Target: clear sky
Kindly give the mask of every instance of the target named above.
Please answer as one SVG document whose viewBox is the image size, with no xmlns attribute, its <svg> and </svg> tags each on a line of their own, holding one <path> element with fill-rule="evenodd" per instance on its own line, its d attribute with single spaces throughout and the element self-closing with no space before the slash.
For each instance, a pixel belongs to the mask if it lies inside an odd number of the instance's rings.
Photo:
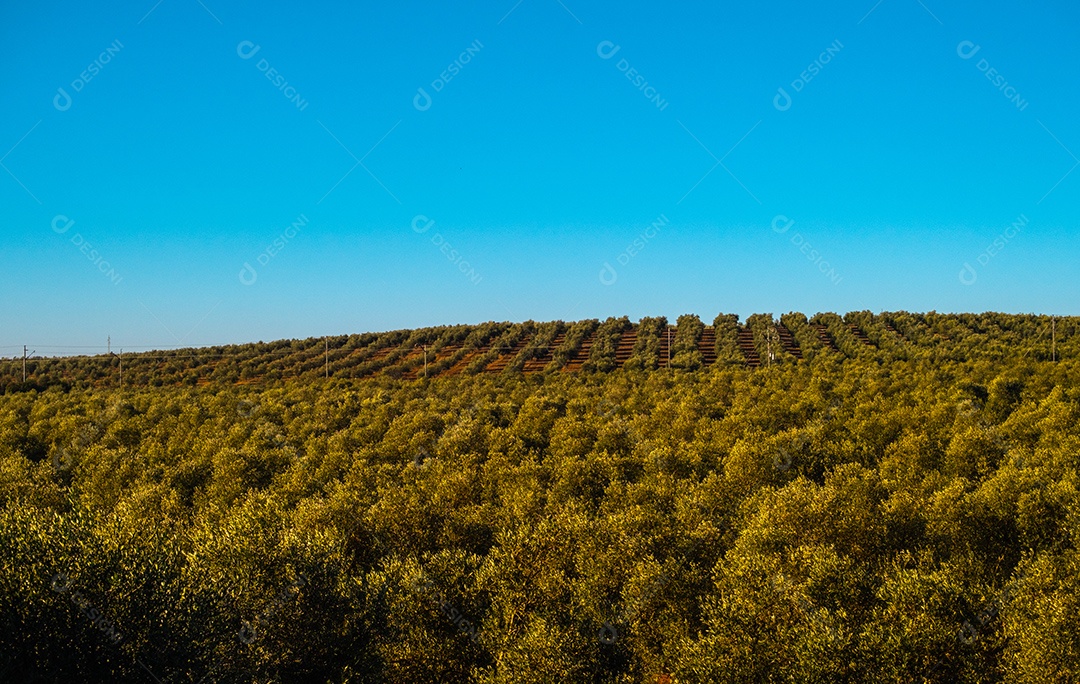
<svg viewBox="0 0 1080 684">
<path fill-rule="evenodd" d="M 805 311 L 998 311 L 1076 314 L 1080 141 L 1078 5 L 897 0 L 820 3 L 656 3 L 531 0 L 470 3 L 234 3 L 215 0 L 141 0 L 110 3 L 4 3 L 0 12 L 0 160 L 1 356 L 14 356 L 25 342 L 49 354 L 91 345 L 136 348 L 216 344 L 480 321 L 661 315 Z"/>
</svg>

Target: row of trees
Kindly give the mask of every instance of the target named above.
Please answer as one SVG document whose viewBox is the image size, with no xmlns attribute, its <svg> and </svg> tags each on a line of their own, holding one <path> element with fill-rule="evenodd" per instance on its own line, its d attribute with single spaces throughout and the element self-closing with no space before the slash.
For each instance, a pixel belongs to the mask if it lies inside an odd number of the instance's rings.
<svg viewBox="0 0 1080 684">
<path fill-rule="evenodd" d="M 1080 365 L 1014 355 L 1007 364 L 986 355 L 956 361 L 905 339 L 956 331 L 899 316 L 868 336 L 851 358 L 828 350 L 804 316 L 783 319 L 809 352 L 803 364 L 784 358 L 754 371 L 733 363 L 674 373 L 627 369 L 604 373 L 464 374 L 419 383 L 382 376 L 285 384 L 267 388 L 210 387 L 10 393 L 0 398 L 0 662 L 1 681 L 147 681 L 148 671 L 161 681 L 539 682 L 561 681 L 1064 682 L 1080 680 L 1080 480 Z M 628 320 L 537 328 L 537 335 L 564 335 L 565 353 L 595 326 L 598 371 Z M 503 326 L 482 333 L 444 330 L 430 338 L 436 346 L 457 339 L 478 350 L 481 338 L 517 341 L 526 328 Z M 672 351 L 673 366 L 694 368 L 697 321 L 680 319 Z M 846 350 L 841 320 L 817 318 Z M 904 352 L 882 362 L 888 334 Z"/>
<path fill-rule="evenodd" d="M 608 371 L 618 367 L 614 354 L 621 334 L 633 326 L 638 337 L 630 364 L 633 369 L 654 369 L 668 364 L 659 354 L 669 321 L 662 317 L 643 317 L 634 327 L 625 316 L 604 321 L 496 323 L 448 326 L 329 338 L 124 355 L 124 375 L 128 384 L 144 387 L 181 385 L 194 386 L 205 382 L 238 384 L 275 383 L 298 378 L 312 381 L 328 373 L 336 378 L 361 378 L 383 373 L 396 377 L 415 377 L 424 359 L 415 352 L 420 347 L 429 351 L 429 376 L 445 372 L 467 356 L 470 360 L 462 372 L 481 373 L 498 357 L 515 349 L 504 370 L 518 373 L 530 359 L 553 352 L 547 371 L 561 370 L 594 333 L 585 366 L 587 370 Z M 858 312 L 845 314 L 819 313 L 810 318 L 794 311 L 775 319 L 772 314 L 753 314 L 744 323 L 751 330 L 758 358 L 788 363 L 796 360 L 779 343 L 778 324 L 790 330 L 805 358 L 833 352 L 832 344 L 847 358 L 911 359 L 917 356 L 961 360 L 977 356 L 1007 358 L 1017 355 L 1045 361 L 1078 353 L 1077 319 L 1001 314 L 956 315 Z M 58 387 L 63 389 L 118 386 L 120 360 L 113 356 L 29 359 L 27 382 L 22 381 L 22 359 L 0 364 L 0 390 L 5 392 Z M 682 315 L 675 332 L 679 349 L 672 349 L 672 367 L 687 370 L 697 369 L 704 362 L 695 355 L 705 327 L 696 315 Z M 733 314 L 720 314 L 713 322 L 717 361 L 721 366 L 746 362 L 738 346 L 739 318 Z M 816 327 L 823 326 L 831 342 L 823 342 Z M 566 335 L 560 345 L 552 345 L 559 334 Z"/>
</svg>

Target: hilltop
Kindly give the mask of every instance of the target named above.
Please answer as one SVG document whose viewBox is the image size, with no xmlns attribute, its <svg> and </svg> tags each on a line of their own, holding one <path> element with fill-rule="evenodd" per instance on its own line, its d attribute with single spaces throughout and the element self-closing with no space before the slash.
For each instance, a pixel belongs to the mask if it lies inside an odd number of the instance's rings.
<svg viewBox="0 0 1080 684">
<path fill-rule="evenodd" d="M 839 360 L 875 358 L 882 362 L 928 356 L 953 359 L 1026 357 L 1036 361 L 1073 356 L 1076 351 L 1077 318 L 990 313 L 954 314 L 861 311 L 844 314 L 818 313 L 809 318 L 801 313 L 751 315 L 742 323 L 735 314 L 720 314 L 707 326 L 697 315 L 682 315 L 673 324 L 663 317 L 646 317 L 634 324 L 627 317 L 563 322 L 490 322 L 477 325 L 454 325 L 294 340 L 125 354 L 121 376 L 120 357 L 112 355 L 28 359 L 26 383 L 22 378 L 21 359 L 0 368 L 0 391 L 117 387 L 122 382 L 128 387 L 271 384 L 285 380 L 354 379 L 381 376 L 403 380 L 494 373 L 608 372 L 617 370 L 700 369 L 806 362 L 823 357 Z"/>
</svg>

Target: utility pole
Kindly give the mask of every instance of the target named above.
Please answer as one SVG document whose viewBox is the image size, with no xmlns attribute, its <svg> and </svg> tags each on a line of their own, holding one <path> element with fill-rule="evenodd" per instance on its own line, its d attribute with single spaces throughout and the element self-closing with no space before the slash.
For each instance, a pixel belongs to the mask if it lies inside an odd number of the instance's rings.
<svg viewBox="0 0 1080 684">
<path fill-rule="evenodd" d="M 119 386 L 122 391 L 122 355 L 123 351 L 121 347 L 120 352 L 118 357 L 119 361 Z M 118 356 L 110 351 L 108 355 Z"/>
<path fill-rule="evenodd" d="M 111 355 L 111 334 L 107 339 L 107 353 Z"/>
<path fill-rule="evenodd" d="M 23 383 L 27 382 L 26 381 L 26 363 L 28 356 L 32 356 L 37 350 L 30 351 L 28 354 L 27 350 L 27 346 L 24 345 L 23 350 Z"/>
</svg>

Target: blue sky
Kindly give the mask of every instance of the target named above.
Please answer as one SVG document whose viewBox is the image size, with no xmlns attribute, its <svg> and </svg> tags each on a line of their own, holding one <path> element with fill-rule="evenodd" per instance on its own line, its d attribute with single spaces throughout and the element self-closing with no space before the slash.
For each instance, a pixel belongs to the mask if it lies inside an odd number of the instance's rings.
<svg viewBox="0 0 1080 684">
<path fill-rule="evenodd" d="M 190 0 L 145 1 L 96 6 L 7 3 L 0 11 L 3 107 L 0 111 L 0 286 L 0 355 L 16 355 L 24 342 L 52 354 L 105 344 L 134 348 L 216 344 L 479 321 L 662 315 L 803 311 L 910 310 L 1078 313 L 1071 284 L 1078 281 L 1076 211 L 1080 197 L 1078 94 L 1080 8 L 1063 2 L 1052 7 L 903 0 L 810 4 L 643 3 L 528 0 L 434 7 L 427 3 L 343 3 L 319 7 Z"/>
</svg>

